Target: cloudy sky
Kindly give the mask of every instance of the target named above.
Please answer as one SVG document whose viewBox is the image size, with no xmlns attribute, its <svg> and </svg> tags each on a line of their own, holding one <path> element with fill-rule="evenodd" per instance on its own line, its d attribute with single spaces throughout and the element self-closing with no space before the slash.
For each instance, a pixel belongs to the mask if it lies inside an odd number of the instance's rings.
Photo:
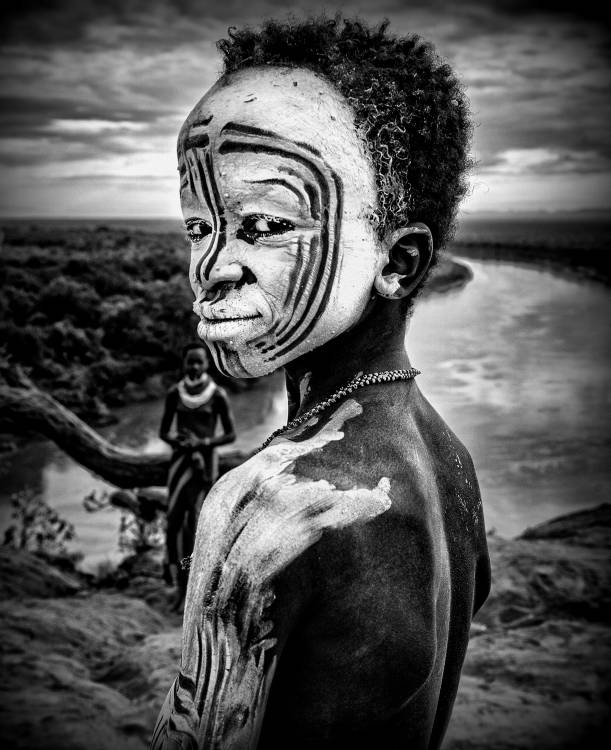
<svg viewBox="0 0 611 750">
<path fill-rule="evenodd" d="M 463 0 L 380 0 L 374 3 L 352 2 L 291 4 L 274 0 L 57 0 L 4 2 L 0 78 L 0 161 L 3 175 L 0 208 L 2 216 L 113 217 L 178 217 L 175 141 L 179 126 L 194 103 L 214 81 L 221 67 L 214 43 L 233 25 L 255 24 L 264 17 L 283 17 L 289 8 L 297 15 L 324 10 L 331 15 L 338 11 L 373 22 L 388 18 L 395 33 L 417 33 L 435 43 L 438 51 L 452 63 L 466 85 L 476 124 L 473 149 L 477 164 L 464 213 L 542 211 L 608 208 L 611 203 L 611 155 L 610 36 L 601 11 L 592 0 L 567 2 L 563 0 Z"/>
</svg>

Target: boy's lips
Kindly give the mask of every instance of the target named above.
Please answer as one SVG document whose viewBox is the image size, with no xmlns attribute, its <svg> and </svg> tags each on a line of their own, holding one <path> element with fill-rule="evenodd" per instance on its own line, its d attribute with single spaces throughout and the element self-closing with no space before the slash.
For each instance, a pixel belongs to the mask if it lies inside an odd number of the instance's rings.
<svg viewBox="0 0 611 750">
<path fill-rule="evenodd" d="M 205 300 L 196 300 L 193 304 L 193 311 L 203 320 L 209 322 L 213 322 L 221 320 L 233 320 L 248 319 L 256 317 L 261 317 L 261 313 L 254 306 L 250 305 L 229 304 L 225 301 L 219 302 L 212 302 Z"/>
<path fill-rule="evenodd" d="M 216 315 L 202 314 L 201 319 L 209 323 L 217 323 L 225 321 L 244 320 L 262 317 L 260 313 L 245 313 L 241 314 L 233 313 L 231 314 L 224 314 Z"/>
<path fill-rule="evenodd" d="M 230 339 L 247 333 L 257 325 L 257 321 L 262 320 L 263 316 L 259 313 L 255 314 L 246 314 L 239 316 L 228 316 L 210 318 L 202 315 L 198 328 L 198 334 L 204 339 L 210 341 Z"/>
<path fill-rule="evenodd" d="M 202 316 L 202 321 L 212 326 L 220 325 L 231 322 L 235 322 L 252 320 L 263 317 L 258 313 L 256 314 L 248 314 L 236 316 L 222 316 L 214 317 Z"/>
</svg>

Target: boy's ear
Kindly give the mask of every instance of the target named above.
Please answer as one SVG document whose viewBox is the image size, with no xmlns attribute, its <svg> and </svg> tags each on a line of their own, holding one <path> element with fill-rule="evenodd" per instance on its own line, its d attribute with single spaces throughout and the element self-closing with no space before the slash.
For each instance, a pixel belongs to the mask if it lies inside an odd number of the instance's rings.
<svg viewBox="0 0 611 750">
<path fill-rule="evenodd" d="M 374 281 L 374 289 L 380 296 L 390 299 L 399 299 L 404 298 L 413 293 L 418 286 L 429 266 L 433 255 L 433 241 L 430 229 L 424 224 L 417 222 L 392 232 L 382 244 L 387 256 L 387 262 L 378 273 Z"/>
</svg>

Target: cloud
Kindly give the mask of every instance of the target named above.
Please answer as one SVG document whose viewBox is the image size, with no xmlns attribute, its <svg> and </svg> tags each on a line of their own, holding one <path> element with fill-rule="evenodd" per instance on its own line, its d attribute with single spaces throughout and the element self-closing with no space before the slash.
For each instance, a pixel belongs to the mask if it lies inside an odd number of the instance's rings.
<svg viewBox="0 0 611 750">
<path fill-rule="evenodd" d="M 573 35 L 565 22 L 556 25 L 533 23 L 527 29 L 509 30 L 494 37 L 482 37 L 457 54 L 456 64 L 466 84 L 476 125 L 474 149 L 479 168 L 489 170 L 498 165 L 503 153 L 510 150 L 547 148 L 559 153 L 588 153 L 592 156 L 580 164 L 580 170 L 589 165 L 595 172 L 608 163 L 611 153 L 611 132 L 607 126 L 611 115 L 611 82 L 600 30 L 594 27 L 586 27 L 582 35 Z M 576 170 L 576 164 L 567 158 L 558 163 L 566 166 L 567 174 Z"/>
<path fill-rule="evenodd" d="M 522 175 L 533 174 L 544 175 L 555 174 L 607 172 L 611 171 L 611 160 L 602 158 L 598 152 L 591 150 L 557 150 L 545 147 L 521 149 L 509 149 L 497 155 L 496 159 L 480 171 L 481 174 L 493 173 L 499 176 L 508 175 Z"/>
<path fill-rule="evenodd" d="M 544 175 L 534 174 L 497 174 L 493 173 L 476 176 L 472 181 L 470 194 L 462 205 L 462 214 L 476 214 L 482 212 L 505 212 L 510 211 L 569 212 L 599 208 L 608 209 L 611 192 L 611 173 L 581 173 Z"/>
<path fill-rule="evenodd" d="M 44 126 L 47 131 L 53 133 L 66 134 L 71 137 L 77 134 L 101 134 L 109 132 L 136 132 L 141 131 L 147 127 L 144 123 L 137 123 L 128 121 L 85 119 L 56 119 Z"/>
<path fill-rule="evenodd" d="M 286 3 L 279 0 L 255 0 L 246 6 L 241 0 L 226 0 L 216 3 L 199 0 L 38 0 L 4 2 L 0 18 L 3 42 L 10 44 L 36 44 L 40 46 L 85 47 L 89 49 L 113 48 L 120 44 L 136 40 L 143 48 L 152 46 L 156 49 L 172 48 L 176 43 L 198 39 L 216 39 L 218 34 L 225 35 L 228 24 L 239 20 L 251 23 L 259 21 L 262 17 L 286 15 Z M 321 10 L 325 3 L 318 3 Z"/>
<path fill-rule="evenodd" d="M 90 30 L 97 27 L 140 28 L 139 35 L 144 38 L 164 27 L 173 27 L 181 18 L 194 23 L 203 20 L 226 22 L 237 18 L 249 21 L 282 16 L 289 10 L 301 15 L 305 12 L 320 13 L 323 9 L 331 16 L 337 7 L 349 15 L 368 13 L 367 4 L 341 1 L 333 4 L 312 1 L 289 7 L 284 0 L 252 0 L 247 5 L 241 0 L 225 0 L 221 3 L 203 2 L 199 0 L 32 0 L 4 0 L 2 13 L 3 28 L 6 37 L 35 40 L 43 44 L 56 41 L 69 43 L 87 36 Z M 593 0 L 586 0 L 576 3 L 572 0 L 467 0 L 459 4 L 448 0 L 379 0 L 375 8 L 376 17 L 393 16 L 413 12 L 425 11 L 434 16 L 458 14 L 469 17 L 473 20 L 488 18 L 491 25 L 498 18 L 530 18 L 543 15 L 554 18 L 606 21 L 607 15 L 602 4 Z"/>
<path fill-rule="evenodd" d="M 145 54 L 137 48 L 95 51 L 51 49 L 31 57 L 22 54 L 14 58 L 11 73 L 0 78 L 1 95 L 0 102 L 0 135 L 5 138 L 18 139 L 29 145 L 22 153 L 24 162 L 32 162 L 34 153 L 53 162 L 78 158 L 79 151 L 73 144 L 85 144 L 94 154 L 123 153 L 127 142 L 134 151 L 143 148 L 151 138 L 171 135 L 173 141 L 184 118 L 194 103 L 194 92 L 202 92 L 212 84 L 219 69 L 215 49 L 182 45 L 169 52 Z M 0 163 L 16 163 L 19 153 L 12 145 L 0 151 Z M 135 136 L 129 141 L 114 136 L 130 134 Z"/>
<path fill-rule="evenodd" d="M 42 179 L 47 184 L 72 177 L 110 180 L 114 174 L 118 190 L 124 190 L 124 179 L 166 174 L 173 180 L 176 132 L 194 103 L 218 76 L 221 63 L 214 43 L 234 24 L 257 23 L 264 17 L 286 16 L 287 6 L 279 0 L 225 0 L 217 4 L 194 0 L 53 0 L 22 2 L 4 4 L 4 44 L 0 56 L 0 136 L 0 163 L 11 168 L 26 192 Z M 388 16 L 395 34 L 418 33 L 432 40 L 464 79 L 476 124 L 473 148 L 479 171 L 487 180 L 503 175 L 545 175 L 598 173 L 608 168 L 611 157 L 610 111 L 609 38 L 594 3 L 511 0 L 450 2 L 446 0 L 381 0 L 373 10 L 355 0 L 341 3 L 343 13 L 374 22 Z M 326 2 L 308 3 L 314 12 L 324 9 Z"/>
</svg>

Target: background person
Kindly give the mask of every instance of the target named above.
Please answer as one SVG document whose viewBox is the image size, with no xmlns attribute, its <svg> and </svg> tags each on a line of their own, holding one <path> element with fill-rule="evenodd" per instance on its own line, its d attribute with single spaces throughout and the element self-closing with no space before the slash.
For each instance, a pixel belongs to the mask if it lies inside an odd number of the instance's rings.
<svg viewBox="0 0 611 750">
<path fill-rule="evenodd" d="M 209 362 L 205 344 L 195 342 L 183 348 L 183 378 L 168 391 L 159 433 L 161 438 L 172 447 L 173 453 L 168 476 L 168 500 L 164 578 L 170 584 L 176 583 L 178 590 L 174 607 L 179 610 L 184 600 L 188 573 L 178 565 L 181 559 L 190 555 L 193 547 L 200 505 L 217 475 L 214 447 L 235 441 L 234 424 L 227 396 L 224 390 L 215 383 L 208 373 Z M 222 426 L 222 435 L 215 436 L 218 419 Z M 173 422 L 176 429 L 172 432 Z"/>
</svg>

